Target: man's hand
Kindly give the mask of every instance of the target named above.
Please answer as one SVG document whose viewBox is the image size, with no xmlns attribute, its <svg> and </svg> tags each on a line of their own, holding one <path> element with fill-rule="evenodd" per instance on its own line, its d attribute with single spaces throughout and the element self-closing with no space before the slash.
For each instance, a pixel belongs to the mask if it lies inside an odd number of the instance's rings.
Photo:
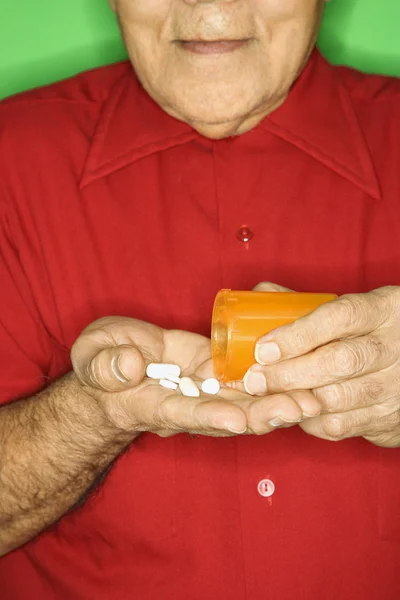
<svg viewBox="0 0 400 600">
<path fill-rule="evenodd" d="M 387 447 L 400 447 L 400 287 L 385 287 L 366 294 L 347 295 L 320 307 L 310 314 L 293 323 L 275 330 L 259 340 L 256 351 L 256 363 L 246 375 L 244 382 L 245 388 L 249 393 L 262 396 L 269 394 L 271 399 L 281 398 L 282 403 L 292 404 L 294 397 L 303 402 L 312 397 L 320 403 L 322 414 L 309 420 L 306 416 L 300 425 L 305 432 L 318 437 L 333 440 L 361 436 L 375 444 Z M 278 291 L 283 289 L 278 286 L 267 284 L 257 286 L 258 291 Z"/>
<path fill-rule="evenodd" d="M 203 379 L 212 375 L 210 340 L 199 335 L 182 331 L 168 331 L 142 321 L 121 317 L 108 317 L 98 320 L 87 327 L 73 346 L 71 355 L 74 370 L 84 390 L 101 405 L 109 420 L 120 429 L 138 434 L 147 431 L 166 437 L 182 432 L 215 436 L 243 433 L 247 430 L 247 417 L 240 405 L 241 397 L 245 409 L 246 395 L 226 389 L 218 398 L 201 394 L 199 398 L 190 398 L 162 387 L 155 381 L 145 377 L 146 366 L 153 362 L 179 364 L 183 375 Z"/>
</svg>

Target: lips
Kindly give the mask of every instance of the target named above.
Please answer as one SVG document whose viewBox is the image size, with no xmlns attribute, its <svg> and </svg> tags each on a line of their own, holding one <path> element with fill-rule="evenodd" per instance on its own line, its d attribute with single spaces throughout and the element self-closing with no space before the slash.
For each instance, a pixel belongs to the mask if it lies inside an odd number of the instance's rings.
<svg viewBox="0 0 400 600">
<path fill-rule="evenodd" d="M 181 44 L 185 50 L 196 54 L 212 55 L 213 54 L 224 54 L 236 51 L 243 47 L 249 40 L 244 39 L 240 39 L 238 40 L 220 40 L 208 41 L 198 40 L 182 41 Z"/>
</svg>

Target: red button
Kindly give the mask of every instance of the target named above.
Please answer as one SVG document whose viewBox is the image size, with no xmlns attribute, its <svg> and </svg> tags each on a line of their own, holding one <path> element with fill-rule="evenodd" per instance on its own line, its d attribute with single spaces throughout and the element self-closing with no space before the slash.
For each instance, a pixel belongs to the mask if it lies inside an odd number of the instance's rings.
<svg viewBox="0 0 400 600">
<path fill-rule="evenodd" d="M 253 237 L 254 233 L 251 228 L 250 228 L 246 226 L 243 226 L 238 229 L 237 233 L 237 237 L 240 241 L 244 243 L 248 243 Z"/>
<path fill-rule="evenodd" d="M 275 491 L 275 486 L 273 482 L 268 479 L 264 479 L 259 482 L 259 483 L 257 488 L 260 495 L 264 497 L 269 497 L 273 495 Z"/>
</svg>

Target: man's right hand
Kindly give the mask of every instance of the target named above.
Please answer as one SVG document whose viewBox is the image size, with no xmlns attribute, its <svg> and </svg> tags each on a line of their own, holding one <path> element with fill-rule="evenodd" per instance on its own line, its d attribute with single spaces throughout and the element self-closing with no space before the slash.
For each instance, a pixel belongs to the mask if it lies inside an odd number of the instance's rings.
<svg viewBox="0 0 400 600">
<path fill-rule="evenodd" d="M 202 394 L 197 398 L 186 397 L 176 392 L 161 387 L 158 382 L 145 377 L 146 366 L 153 362 L 178 364 L 184 376 L 200 379 L 212 376 L 211 349 L 210 340 L 200 335 L 178 330 L 165 330 L 145 322 L 125 317 L 106 317 L 94 322 L 86 328 L 74 344 L 71 354 L 74 371 L 84 391 L 97 401 L 112 424 L 121 430 L 135 434 L 150 432 L 166 437 L 183 432 L 213 436 L 222 436 L 243 433 L 247 430 L 246 406 L 249 400 L 244 393 L 225 390 L 226 398 Z"/>
</svg>

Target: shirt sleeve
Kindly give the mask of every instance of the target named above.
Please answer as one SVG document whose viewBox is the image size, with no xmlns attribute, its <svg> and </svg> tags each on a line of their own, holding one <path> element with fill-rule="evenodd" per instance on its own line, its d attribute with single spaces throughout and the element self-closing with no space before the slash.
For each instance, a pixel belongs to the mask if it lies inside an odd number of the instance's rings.
<svg viewBox="0 0 400 600">
<path fill-rule="evenodd" d="M 8 207 L 0 198 L 0 404 L 24 397 L 30 396 L 43 388 L 46 384 L 53 360 L 54 348 L 52 340 L 41 321 L 17 248 L 13 240 L 12 229 Z"/>
</svg>

